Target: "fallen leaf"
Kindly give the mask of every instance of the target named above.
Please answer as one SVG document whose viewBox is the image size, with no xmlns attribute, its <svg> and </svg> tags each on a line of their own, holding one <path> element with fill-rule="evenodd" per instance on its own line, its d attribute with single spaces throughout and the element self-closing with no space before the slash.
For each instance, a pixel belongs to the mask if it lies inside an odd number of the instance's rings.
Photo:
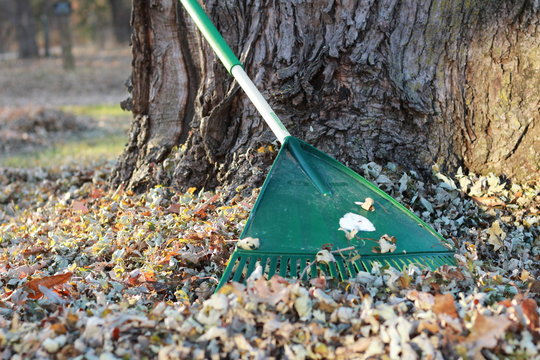
<svg viewBox="0 0 540 360">
<path fill-rule="evenodd" d="M 452 295 L 447 293 L 448 294 L 441 294 L 435 295 L 434 300 L 434 304 L 432 308 L 433 312 L 439 315 L 444 314 L 448 315 L 453 318 L 458 318 L 458 315 L 454 299 Z"/>
<path fill-rule="evenodd" d="M 45 253 L 48 251 L 43 246 L 39 246 L 29 249 L 26 250 L 22 253 L 26 256 L 36 255 L 39 254 Z"/>
<path fill-rule="evenodd" d="M 321 277 L 314 278 L 310 280 L 310 284 L 315 287 L 321 289 L 325 289 L 327 285 L 327 281 L 325 277 L 323 276 L 319 276 Z"/>
<path fill-rule="evenodd" d="M 65 325 L 62 323 L 61 323 L 58 322 L 51 325 L 51 329 L 57 334 L 60 335 L 65 334 L 67 333 L 67 329 Z"/>
<path fill-rule="evenodd" d="M 103 189 L 99 188 L 94 188 L 91 192 L 89 196 L 93 199 L 97 199 L 103 197 L 105 193 L 105 192 Z"/>
<path fill-rule="evenodd" d="M 180 204 L 176 203 L 172 203 L 166 210 L 167 213 L 174 213 L 178 214 L 179 213 L 182 206 Z"/>
<path fill-rule="evenodd" d="M 375 227 L 372 222 L 365 217 L 357 214 L 351 213 L 346 213 L 339 221 L 340 228 L 350 231 L 356 230 L 357 231 L 376 231 Z"/>
<path fill-rule="evenodd" d="M 463 273 L 458 269 L 454 267 L 451 267 L 447 265 L 442 265 L 444 266 L 440 267 L 438 271 L 442 274 L 445 279 L 450 280 L 454 279 L 459 280 L 465 280 L 465 277 Z"/>
<path fill-rule="evenodd" d="M 117 341 L 119 339 L 120 335 L 120 329 L 118 327 L 114 327 L 111 334 L 111 338 L 113 341 Z"/>
<path fill-rule="evenodd" d="M 531 293 L 540 294 L 540 281 L 538 280 L 532 280 L 530 286 L 529 290 Z"/>
<path fill-rule="evenodd" d="M 427 310 L 432 309 L 435 299 L 434 301 L 434 296 L 429 293 L 424 292 L 420 292 L 416 290 L 412 290 L 407 293 L 407 298 L 415 302 L 415 306 L 416 306 L 422 309 Z"/>
<path fill-rule="evenodd" d="M 86 205 L 86 201 L 84 200 L 74 200 L 72 203 L 72 207 L 73 211 L 79 211 L 83 213 L 83 214 L 87 214 L 89 211 Z"/>
<path fill-rule="evenodd" d="M 239 240 L 237 244 L 237 247 L 245 250 L 254 250 L 260 247 L 260 239 L 257 238 L 247 237 L 246 238 Z"/>
<path fill-rule="evenodd" d="M 374 206 L 373 208 L 374 200 L 371 198 L 367 197 L 363 202 L 355 202 L 355 204 L 360 205 L 362 209 L 366 210 L 367 211 L 374 211 Z"/>
<path fill-rule="evenodd" d="M 471 329 L 469 336 L 465 339 L 465 343 L 469 348 L 475 359 L 485 359 L 481 354 L 481 350 L 484 348 L 493 349 L 497 344 L 499 338 L 502 338 L 505 333 L 507 328 L 511 325 L 511 322 L 506 315 L 492 316 L 485 316 L 479 313 L 478 313 Z"/>
<path fill-rule="evenodd" d="M 426 330 L 432 333 L 438 333 L 440 329 L 438 324 L 436 323 L 431 321 L 425 320 L 421 320 L 418 325 L 417 330 L 419 333 L 425 330 Z"/>
<path fill-rule="evenodd" d="M 332 262 L 336 262 L 336 260 L 332 253 L 331 253 L 327 250 L 320 250 L 316 255 L 315 260 L 316 258 L 316 262 L 324 264 L 328 264 Z"/>
<path fill-rule="evenodd" d="M 391 253 L 395 251 L 396 249 L 396 239 L 395 237 L 385 234 L 380 237 L 380 238 L 378 242 L 379 244 L 380 249 L 380 253 L 386 253 L 390 252 Z"/>
<path fill-rule="evenodd" d="M 57 304 L 64 304 L 66 303 L 58 293 L 54 291 L 49 288 L 42 285 L 39 285 L 39 290 L 42 295 L 48 300 L 52 303 Z"/>
<path fill-rule="evenodd" d="M 540 317 L 539 317 L 537 305 L 535 300 L 529 298 L 525 299 L 521 302 L 521 306 L 524 315 L 527 319 L 528 323 L 527 325 L 530 330 L 535 331 L 540 331 Z"/>
<path fill-rule="evenodd" d="M 42 286 L 46 288 L 52 288 L 52 287 L 66 283 L 71 277 L 74 274 L 71 272 L 67 272 L 67 273 L 56 275 L 40 278 L 34 279 L 28 282 L 24 286 L 30 290 L 34 293 L 29 295 L 29 298 L 34 299 L 42 298 L 43 294 L 38 287 Z"/>
<path fill-rule="evenodd" d="M 490 207 L 505 206 L 505 202 L 500 199 L 500 198 L 493 196 L 480 197 L 478 196 L 472 196 L 473 200 L 481 205 L 488 207 Z"/>
<path fill-rule="evenodd" d="M 499 220 L 496 220 L 488 230 L 487 232 L 489 236 L 488 241 L 488 242 L 494 246 L 494 250 L 496 251 L 500 249 L 504 244 L 503 241 L 506 237 L 506 233 L 501 229 L 500 225 Z"/>
</svg>

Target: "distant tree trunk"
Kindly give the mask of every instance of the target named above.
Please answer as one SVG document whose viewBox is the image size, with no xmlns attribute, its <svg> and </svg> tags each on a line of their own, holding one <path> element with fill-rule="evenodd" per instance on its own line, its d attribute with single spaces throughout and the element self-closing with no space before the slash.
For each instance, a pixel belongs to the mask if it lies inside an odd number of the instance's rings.
<svg viewBox="0 0 540 360">
<path fill-rule="evenodd" d="M 72 43 L 72 31 L 70 21 L 70 14 L 62 14 L 57 16 L 57 21 L 58 27 L 60 34 L 62 53 L 63 68 L 66 70 L 73 70 L 75 67 L 75 59 L 73 54 Z"/>
<path fill-rule="evenodd" d="M 16 27 L 17 39 L 19 47 L 19 58 L 34 58 L 39 56 L 39 52 L 36 40 L 36 29 L 35 20 L 32 13 L 32 9 L 30 0 L 16 0 L 14 3 L 16 14 Z"/>
<path fill-rule="evenodd" d="M 113 26 L 113 30 L 115 38 L 118 43 L 125 43 L 129 42 L 131 33 L 130 24 L 130 0 L 109 0 L 111 11 Z"/>
<path fill-rule="evenodd" d="M 41 12 L 41 16 L 40 18 L 43 30 L 44 52 L 44 57 L 50 57 L 50 24 L 51 8 L 51 4 L 49 0 L 44 0 L 42 3 Z"/>
<path fill-rule="evenodd" d="M 7 52 L 9 49 L 11 44 L 14 31 L 14 22 L 13 20 L 14 16 L 13 7 L 11 3 L 6 1 L 0 1 L 0 53 Z"/>
<path fill-rule="evenodd" d="M 462 166 L 478 172 L 494 172 L 523 180 L 538 176 L 540 132 L 540 38 L 539 3 L 526 0 L 471 1 L 467 0 L 361 0 L 292 2 L 287 0 L 245 0 L 231 1 L 205 0 L 208 13 L 242 61 L 245 68 L 292 133 L 337 158 L 355 170 L 366 161 L 395 162 L 409 169 L 425 171 L 436 163 L 446 172 Z M 168 183 L 184 188 L 189 186 L 210 187 L 248 182 L 259 185 L 274 155 L 257 149 L 275 140 L 246 97 L 228 75 L 182 10 L 177 11 L 177 0 L 134 1 L 133 14 L 133 57 L 131 105 L 134 116 L 129 142 L 114 173 L 112 181 L 139 190 L 156 183 Z"/>
</svg>

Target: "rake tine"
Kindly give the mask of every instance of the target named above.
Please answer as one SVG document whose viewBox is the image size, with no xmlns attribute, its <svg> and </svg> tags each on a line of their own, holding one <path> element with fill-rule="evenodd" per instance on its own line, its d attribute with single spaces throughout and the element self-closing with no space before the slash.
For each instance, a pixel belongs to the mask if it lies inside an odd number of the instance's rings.
<svg viewBox="0 0 540 360">
<path fill-rule="evenodd" d="M 243 270 L 245 266 L 247 258 L 246 256 L 242 256 L 239 261 L 238 266 L 235 270 L 235 272 L 232 280 L 238 282 L 242 276 Z"/>
<path fill-rule="evenodd" d="M 343 260 L 340 258 L 336 261 L 341 280 L 342 279 L 343 280 L 349 279 L 350 277 L 346 268 L 344 264 L 343 265 Z"/>
<path fill-rule="evenodd" d="M 269 280 L 276 272 L 278 259 L 279 258 L 274 256 L 273 258 L 272 256 L 270 263 L 269 262 L 268 276 Z"/>
<path fill-rule="evenodd" d="M 282 256 L 280 260 L 280 266 L 279 275 L 283 277 L 287 277 L 287 268 L 289 260 L 289 257 L 286 257 Z"/>
</svg>

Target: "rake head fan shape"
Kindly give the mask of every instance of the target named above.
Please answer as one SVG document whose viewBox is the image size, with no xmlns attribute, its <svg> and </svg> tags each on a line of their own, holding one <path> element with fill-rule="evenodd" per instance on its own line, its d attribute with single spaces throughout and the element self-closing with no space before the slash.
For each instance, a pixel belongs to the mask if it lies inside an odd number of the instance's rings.
<svg viewBox="0 0 540 360">
<path fill-rule="evenodd" d="M 284 277 L 307 278 L 323 275 L 342 280 L 356 277 L 359 272 L 371 270 L 375 262 L 400 268 L 413 264 L 433 269 L 446 264 L 455 265 L 454 252 L 446 241 L 426 223 L 383 191 L 333 158 L 290 134 L 242 68 L 241 64 L 196 0 L 179 0 L 223 64 L 240 85 L 282 145 L 258 197 L 241 237 L 241 242 L 232 255 L 217 289 L 229 281 L 244 281 L 259 265 L 268 277 L 278 274 Z"/>
</svg>

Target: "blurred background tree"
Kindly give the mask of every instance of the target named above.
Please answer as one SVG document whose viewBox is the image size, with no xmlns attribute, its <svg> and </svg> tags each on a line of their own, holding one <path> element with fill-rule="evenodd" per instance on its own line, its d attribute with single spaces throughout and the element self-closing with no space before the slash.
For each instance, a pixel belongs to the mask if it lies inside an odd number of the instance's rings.
<svg viewBox="0 0 540 360">
<path fill-rule="evenodd" d="M 20 58 L 31 58 L 40 56 L 60 55 L 62 43 L 62 29 L 68 31 L 73 43 L 78 46 L 94 46 L 98 48 L 103 48 L 110 45 L 128 44 L 131 32 L 130 25 L 131 0 L 79 0 L 63 1 L 71 5 L 71 13 L 66 15 L 55 14 L 55 5 L 60 1 L 52 0 L 0 0 L 0 55 L 9 56 L 16 54 Z M 62 27 L 64 19 L 69 27 Z"/>
<path fill-rule="evenodd" d="M 38 48 L 36 40 L 36 23 L 32 11 L 32 5 L 30 0 L 17 0 L 14 5 L 15 13 L 15 27 L 17 40 L 19 48 L 19 58 L 31 58 L 38 57 Z"/>
</svg>

